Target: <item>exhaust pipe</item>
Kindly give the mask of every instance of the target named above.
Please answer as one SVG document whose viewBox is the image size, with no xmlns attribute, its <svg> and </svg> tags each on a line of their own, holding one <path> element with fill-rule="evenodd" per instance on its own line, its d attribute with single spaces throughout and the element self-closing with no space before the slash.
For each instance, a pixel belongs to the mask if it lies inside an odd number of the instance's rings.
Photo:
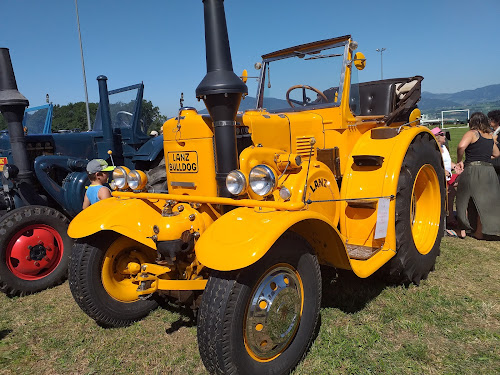
<svg viewBox="0 0 500 375">
<path fill-rule="evenodd" d="M 109 94 L 107 86 L 107 77 L 103 75 L 99 75 L 97 78 L 98 82 L 99 95 L 100 99 L 100 105 L 99 103 L 103 135 L 103 139 L 107 146 L 105 146 L 115 154 L 113 134 L 113 130 L 111 124 L 111 120 L 109 98 Z"/>
<path fill-rule="evenodd" d="M 19 168 L 18 179 L 22 182 L 32 184 L 33 175 L 28 156 L 22 123 L 25 108 L 29 106 L 29 102 L 18 90 L 10 56 L 8 48 L 0 48 L 0 109 L 8 125 L 8 129 L 14 164 Z"/>
<path fill-rule="evenodd" d="M 207 73 L 196 89 L 196 97 L 203 100 L 213 122 L 214 129 L 216 160 L 216 178 L 219 197 L 231 197 L 225 183 L 229 172 L 238 168 L 238 161 L 236 139 L 236 115 L 243 94 L 248 94 L 248 87 L 233 71 L 223 0 L 203 0 L 204 6 L 205 33 L 206 55 Z M 223 211 L 227 212 L 228 208 L 224 206 Z"/>
</svg>

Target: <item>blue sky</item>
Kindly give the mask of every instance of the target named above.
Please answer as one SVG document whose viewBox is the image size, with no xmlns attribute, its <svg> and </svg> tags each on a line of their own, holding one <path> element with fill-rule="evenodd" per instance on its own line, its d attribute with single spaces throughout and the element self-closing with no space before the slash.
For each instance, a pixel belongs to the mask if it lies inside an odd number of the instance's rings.
<svg viewBox="0 0 500 375">
<path fill-rule="evenodd" d="M 462 0 L 377 1 L 289 0 L 226 0 L 225 4 L 234 69 L 238 75 L 246 67 L 251 75 L 255 72 L 252 67 L 262 54 L 293 45 L 348 34 L 352 34 L 367 59 L 367 68 L 360 73 L 360 81 L 380 79 L 380 54 L 374 49 L 383 47 L 387 49 L 383 55 L 384 78 L 417 75 L 424 75 L 423 90 L 437 93 L 454 92 L 500 83 L 500 0 L 479 0 L 474 2 Z M 206 73 L 204 44 L 203 7 L 201 0 L 100 0 L 79 0 L 78 4 L 90 101 L 98 102 L 97 75 L 107 75 L 110 89 L 144 81 L 146 98 L 159 106 L 163 115 L 174 116 L 178 108 L 180 92 L 184 92 L 185 104 L 200 107 L 195 98 L 195 88 Z M 84 93 L 74 0 L 0 0 L 0 47 L 9 48 L 19 88 L 33 106 L 44 104 L 46 92 L 55 104 L 84 101 Z"/>
</svg>

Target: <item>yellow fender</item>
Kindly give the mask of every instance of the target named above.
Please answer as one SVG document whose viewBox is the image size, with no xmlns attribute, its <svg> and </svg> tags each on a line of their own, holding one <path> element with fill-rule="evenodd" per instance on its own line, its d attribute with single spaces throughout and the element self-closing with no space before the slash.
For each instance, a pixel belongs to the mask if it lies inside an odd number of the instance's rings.
<svg viewBox="0 0 500 375">
<path fill-rule="evenodd" d="M 227 271 L 240 269 L 251 265 L 263 257 L 279 237 L 286 231 L 290 229 L 304 236 L 315 250 L 321 262 L 336 266 L 336 267 L 350 269 L 349 262 L 344 244 L 338 231 L 326 217 L 314 211 L 272 211 L 244 207 L 235 209 L 224 215 L 212 224 L 200 238 L 194 248 L 198 259 L 203 265 L 216 270 Z M 311 228 L 317 231 L 316 235 L 312 235 Z"/>
<path fill-rule="evenodd" d="M 104 230 L 109 230 L 114 231 L 139 242 L 156 250 L 156 245 L 152 239 L 147 237 L 153 236 L 152 228 L 161 218 L 161 209 L 156 206 L 149 201 L 138 199 L 133 199 L 113 198 L 114 197 L 97 202 L 79 213 L 71 222 L 68 228 L 68 235 L 72 238 L 83 238 Z"/>
</svg>

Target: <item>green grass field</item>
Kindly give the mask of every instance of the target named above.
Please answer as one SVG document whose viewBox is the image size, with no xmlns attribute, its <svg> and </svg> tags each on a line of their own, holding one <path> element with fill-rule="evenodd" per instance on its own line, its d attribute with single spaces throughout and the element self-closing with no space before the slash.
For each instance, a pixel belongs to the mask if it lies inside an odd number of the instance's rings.
<svg viewBox="0 0 500 375">
<path fill-rule="evenodd" d="M 348 272 L 341 272 L 336 278 L 330 271 L 324 274 L 324 291 L 319 332 L 305 360 L 299 365 L 294 374 L 500 374 L 500 242 L 479 241 L 472 239 L 444 238 L 435 269 L 419 286 L 397 287 L 385 285 L 375 278 L 359 279 Z M 196 341 L 196 326 L 187 313 L 170 306 L 159 308 L 143 320 L 125 328 L 105 329 L 98 326 L 80 310 L 73 300 L 67 283 L 35 295 L 19 298 L 8 298 L 0 293 L 0 374 L 206 374 L 199 356 Z M 457 144 L 466 129 L 453 129 L 449 152 L 453 158 Z"/>
<path fill-rule="evenodd" d="M 498 374 L 500 370 L 500 283 L 498 270 L 500 262 L 500 242 L 476 241 L 470 237 L 464 240 L 444 238 L 435 271 L 420 286 L 396 287 L 386 286 L 375 278 L 359 279 L 348 272 L 343 272 L 335 279 L 331 273 L 324 277 L 324 295 L 321 312 L 321 327 L 309 353 L 294 374 Z M 159 308 L 145 319 L 126 328 L 105 329 L 98 326 L 80 310 L 73 300 L 67 283 L 35 295 L 12 299 L 0 294 L 0 374 L 202 374 L 206 373 L 198 353 L 196 342 L 196 327 L 186 314 L 173 308 Z"/>
</svg>

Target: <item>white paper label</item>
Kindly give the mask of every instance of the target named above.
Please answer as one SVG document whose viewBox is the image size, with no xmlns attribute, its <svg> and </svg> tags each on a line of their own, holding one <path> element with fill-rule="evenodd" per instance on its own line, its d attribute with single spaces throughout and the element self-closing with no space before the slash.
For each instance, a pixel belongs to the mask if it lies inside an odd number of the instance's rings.
<svg viewBox="0 0 500 375">
<path fill-rule="evenodd" d="M 377 217 L 377 221 L 376 223 L 374 239 L 386 238 L 387 233 L 389 214 L 389 210 L 390 198 L 379 198 L 378 202 Z"/>
</svg>

